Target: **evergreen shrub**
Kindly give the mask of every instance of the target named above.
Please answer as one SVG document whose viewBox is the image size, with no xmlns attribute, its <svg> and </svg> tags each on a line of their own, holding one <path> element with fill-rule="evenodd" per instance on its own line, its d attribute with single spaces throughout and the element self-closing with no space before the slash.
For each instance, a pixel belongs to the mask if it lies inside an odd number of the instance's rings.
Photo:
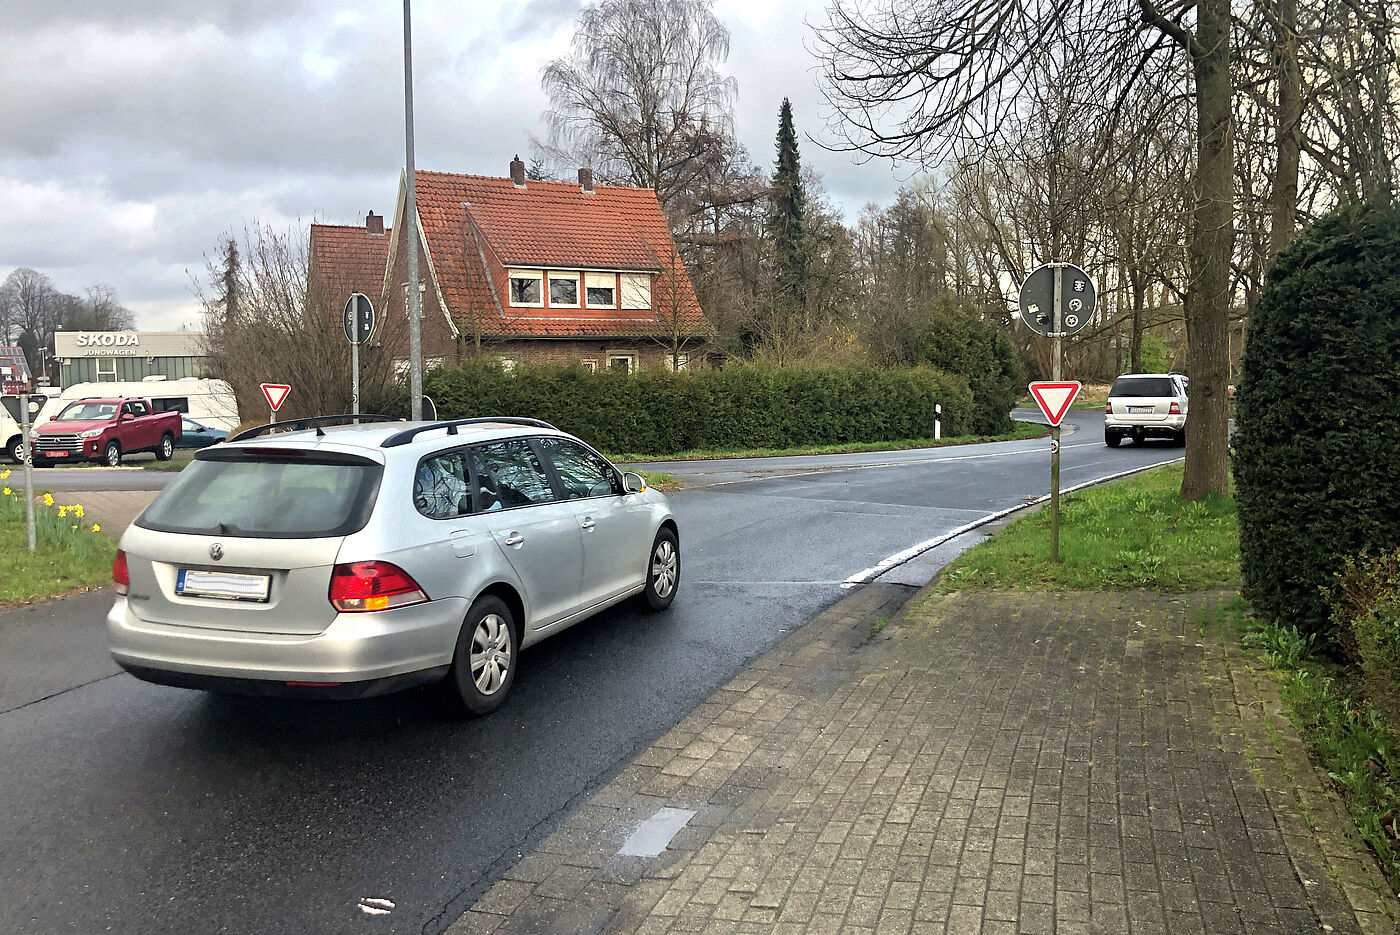
<svg viewBox="0 0 1400 935">
<path fill-rule="evenodd" d="M 936 300 L 930 312 L 930 333 L 922 358 L 937 369 L 964 376 L 968 381 L 973 397 L 971 432 L 984 435 L 997 435 L 1009 432 L 1013 428 L 1010 412 L 1025 388 L 1024 373 L 1011 342 L 1002 328 L 969 304 L 946 298 Z"/>
<path fill-rule="evenodd" d="M 942 404 L 942 433 L 948 436 L 972 432 L 972 395 L 966 379 L 926 367 L 887 370 L 869 367 L 801 367 L 773 369 L 749 365 L 687 371 L 642 370 L 630 376 L 606 371 L 593 373 L 577 366 L 519 366 L 507 374 L 492 360 L 432 372 L 425 377 L 425 392 L 437 402 L 440 419 L 509 414 L 543 419 L 607 452 L 651 455 L 696 450 L 731 450 L 882 441 L 933 437 L 936 404 Z"/>
<path fill-rule="evenodd" d="M 1394 549 L 1400 542 L 1400 259 L 1400 213 L 1388 205 L 1344 206 L 1319 221 L 1278 257 L 1250 319 L 1233 446 L 1245 594 L 1263 616 L 1281 618 L 1330 637 L 1326 590 L 1346 556 Z"/>
</svg>

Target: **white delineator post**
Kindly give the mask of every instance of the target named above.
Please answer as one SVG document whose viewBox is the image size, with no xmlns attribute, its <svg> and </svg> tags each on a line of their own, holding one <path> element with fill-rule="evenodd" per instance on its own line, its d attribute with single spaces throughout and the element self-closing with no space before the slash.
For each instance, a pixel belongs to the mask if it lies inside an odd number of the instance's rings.
<svg viewBox="0 0 1400 935">
<path fill-rule="evenodd" d="M 934 439 L 937 440 L 941 439 L 941 404 L 935 404 L 935 410 L 936 414 L 935 425 Z"/>
<path fill-rule="evenodd" d="M 22 439 L 21 446 L 23 462 L 26 514 L 27 548 L 32 554 L 36 549 L 36 533 L 34 511 L 34 490 L 32 470 L 33 453 L 30 435 L 29 396 L 26 392 L 19 395 Z"/>
</svg>

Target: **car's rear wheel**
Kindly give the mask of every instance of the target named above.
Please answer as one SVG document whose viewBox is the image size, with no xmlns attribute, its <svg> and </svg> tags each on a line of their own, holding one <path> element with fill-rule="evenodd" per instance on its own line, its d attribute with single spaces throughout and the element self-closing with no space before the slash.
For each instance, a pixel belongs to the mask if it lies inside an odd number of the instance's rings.
<svg viewBox="0 0 1400 935">
<path fill-rule="evenodd" d="M 680 561 L 677 537 L 671 529 L 664 527 L 657 532 L 650 554 L 645 585 L 641 597 L 648 608 L 654 611 L 664 610 L 673 602 L 679 584 Z"/>
<path fill-rule="evenodd" d="M 517 626 L 510 608 L 496 596 L 486 595 L 479 598 L 472 606 L 459 636 L 451 670 L 444 684 L 450 701 L 465 712 L 479 716 L 491 713 L 503 703 L 513 682 L 518 656 Z"/>
<path fill-rule="evenodd" d="M 1186 430 L 1183 428 L 1175 433 L 1173 440 L 1174 444 L 1178 446 L 1185 446 L 1186 442 Z"/>
<path fill-rule="evenodd" d="M 162 435 L 160 443 L 156 452 L 157 459 L 163 461 L 170 461 L 174 452 L 174 440 L 172 435 L 167 433 Z"/>
<path fill-rule="evenodd" d="M 115 441 L 109 441 L 106 445 L 103 452 L 102 463 L 108 466 L 115 467 L 120 466 L 122 458 L 119 444 Z"/>
<path fill-rule="evenodd" d="M 1105 430 L 1104 437 L 1105 444 L 1109 447 L 1118 447 L 1122 441 L 1122 437 L 1121 433 L 1113 432 Z"/>
</svg>

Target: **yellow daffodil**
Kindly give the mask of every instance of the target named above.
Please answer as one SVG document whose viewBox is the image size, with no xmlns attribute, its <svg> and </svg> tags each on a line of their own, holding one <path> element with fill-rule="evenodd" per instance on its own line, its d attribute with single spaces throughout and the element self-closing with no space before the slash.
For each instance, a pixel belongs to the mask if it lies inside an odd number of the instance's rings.
<svg viewBox="0 0 1400 935">
<path fill-rule="evenodd" d="M 80 527 L 76 524 L 74 524 L 70 527 L 74 530 L 80 529 L 78 528 Z"/>
<path fill-rule="evenodd" d="M 95 523 L 92 527 L 92 532 L 97 533 L 101 531 L 100 525 Z"/>
<path fill-rule="evenodd" d="M 54 499 L 50 493 L 45 493 L 43 496 L 43 501 L 46 506 L 54 506 Z"/>
<path fill-rule="evenodd" d="M 84 508 L 82 504 L 74 504 L 72 508 L 74 515 L 80 519 L 84 517 Z"/>
<path fill-rule="evenodd" d="M 0 473 L 0 480 L 4 480 L 9 478 L 11 474 L 11 470 L 7 469 Z"/>
<path fill-rule="evenodd" d="M 70 507 L 64 506 L 59 506 L 59 515 L 61 518 L 66 516 Z"/>
<path fill-rule="evenodd" d="M 12 495 L 12 490 L 8 487 L 3 488 L 3 495 Z"/>
</svg>

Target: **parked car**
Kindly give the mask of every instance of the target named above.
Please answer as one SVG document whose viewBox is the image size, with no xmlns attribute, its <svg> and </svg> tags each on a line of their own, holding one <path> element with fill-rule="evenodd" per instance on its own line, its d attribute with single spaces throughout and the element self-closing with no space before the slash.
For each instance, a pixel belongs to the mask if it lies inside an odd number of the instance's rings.
<svg viewBox="0 0 1400 935">
<path fill-rule="evenodd" d="M 176 411 L 211 427 L 228 431 L 240 423 L 235 397 L 230 385 L 222 380 L 188 377 L 172 379 L 153 374 L 138 381 L 99 382 L 75 383 L 50 396 L 50 403 L 36 421 L 36 426 L 50 418 L 70 402 L 86 398 L 109 397 L 142 398 L 147 400 L 154 411 Z"/>
<path fill-rule="evenodd" d="M 1169 438 L 1179 445 L 1185 443 L 1189 406 L 1185 378 L 1177 374 L 1125 374 L 1118 377 L 1109 391 L 1105 413 L 1104 434 L 1105 444 L 1115 448 L 1127 436 L 1139 444 L 1148 438 Z"/>
<path fill-rule="evenodd" d="M 204 448 L 222 441 L 227 435 L 227 429 L 206 425 L 188 417 L 182 417 L 182 434 L 175 447 L 182 449 L 195 449 Z"/>
<path fill-rule="evenodd" d="M 674 600 L 680 575 L 679 531 L 665 496 L 635 474 L 624 474 L 584 442 L 537 420 L 503 418 L 411 423 L 382 421 L 332 426 L 344 416 L 303 420 L 301 430 L 280 432 L 263 425 L 198 453 L 125 532 L 113 566 L 118 596 L 106 622 L 115 661 L 137 677 L 160 684 L 237 693 L 362 697 L 427 682 L 439 683 L 454 706 L 485 715 L 503 702 L 514 679 L 520 650 L 632 596 L 650 610 L 664 610 Z"/>
<path fill-rule="evenodd" d="M 0 397 L 0 444 L 3 444 L 3 453 L 6 458 L 16 464 L 21 463 L 23 454 L 20 397 L 12 393 Z M 43 392 L 29 395 L 29 417 L 32 426 L 48 398 Z"/>
<path fill-rule="evenodd" d="M 68 404 L 50 420 L 41 424 L 31 432 L 34 466 L 47 466 L 57 460 L 75 461 L 80 460 L 96 461 L 111 466 L 119 466 L 124 456 L 134 452 L 151 451 L 160 460 L 169 460 L 182 433 L 180 413 L 174 411 L 162 412 L 154 411 L 148 399 L 110 397 L 84 399 Z"/>
</svg>

